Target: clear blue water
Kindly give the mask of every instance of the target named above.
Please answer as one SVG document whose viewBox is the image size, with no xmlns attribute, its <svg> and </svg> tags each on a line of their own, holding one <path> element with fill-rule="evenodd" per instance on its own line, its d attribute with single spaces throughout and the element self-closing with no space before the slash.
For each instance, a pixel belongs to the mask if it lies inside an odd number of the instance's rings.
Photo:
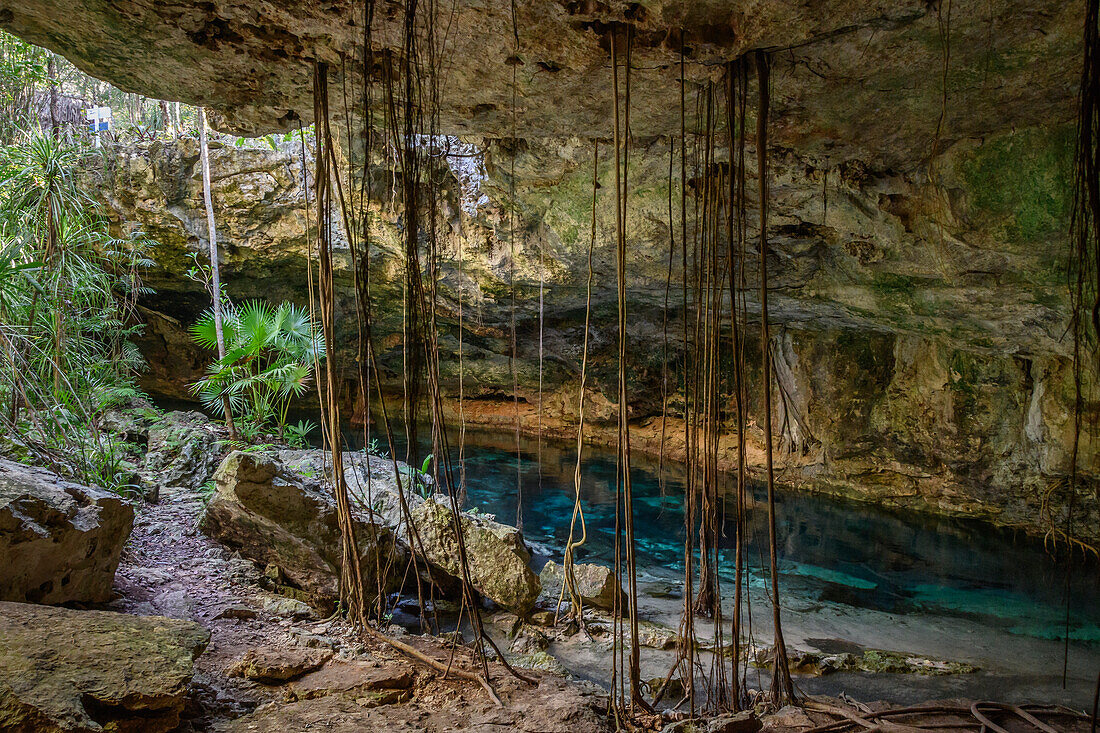
<svg viewBox="0 0 1100 733">
<path fill-rule="evenodd" d="M 1062 639 L 1065 628 L 1065 567 L 1035 539 L 978 522 L 887 511 L 872 505 L 781 490 L 777 496 L 777 523 L 782 591 L 803 605 L 821 602 L 899 614 L 925 613 L 966 618 L 1011 634 L 1044 639 Z M 466 442 L 467 504 L 510 524 L 516 523 L 520 495 L 524 536 L 559 557 L 568 537 L 568 520 L 573 508 L 575 448 L 543 441 L 540 465 L 533 440 L 521 443 L 517 490 L 517 458 L 513 436 L 468 431 Z M 667 476 L 662 489 L 653 461 L 637 460 L 632 471 L 639 574 L 676 581 L 683 573 L 683 481 L 676 475 Z M 585 447 L 581 491 L 589 533 L 589 543 L 578 551 L 578 559 L 612 564 L 613 556 L 616 464 L 613 452 Z M 1100 566 L 1076 557 L 1070 619 L 1070 636 L 1073 641 L 1100 648 Z M 751 512 L 748 540 L 749 583 L 763 588 L 767 555 L 766 505 L 762 486 L 752 487 L 759 507 Z M 719 572 L 728 591 L 733 589 L 733 502 L 723 507 L 728 517 Z"/>
</svg>

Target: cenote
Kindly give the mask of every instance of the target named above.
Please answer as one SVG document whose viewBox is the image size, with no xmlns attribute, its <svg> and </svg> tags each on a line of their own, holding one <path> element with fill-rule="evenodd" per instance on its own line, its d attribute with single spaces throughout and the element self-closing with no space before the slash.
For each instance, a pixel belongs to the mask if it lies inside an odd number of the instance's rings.
<svg viewBox="0 0 1100 733">
<path fill-rule="evenodd" d="M 386 0 L 0 0 L 0 730 L 405 731 L 850 733 L 871 730 L 1019 731 L 1032 713 L 1048 731 L 1095 732 L 1100 682 L 1100 1 L 762 0 Z M 439 477 L 442 434 L 449 445 L 446 486 Z M 379 435 L 386 415 L 399 444 Z"/>
<path fill-rule="evenodd" d="M 1064 553 L 1054 552 L 1038 538 L 976 520 L 888 510 L 869 503 L 782 489 L 776 495 L 782 601 L 788 637 L 802 641 L 794 646 L 833 652 L 861 647 L 979 662 L 982 673 L 946 679 L 894 674 L 886 687 L 881 676 L 840 674 L 818 679 L 799 677 L 799 685 L 808 690 L 883 689 L 883 697 L 901 702 L 926 699 L 928 694 L 964 691 L 1015 694 L 1041 688 L 1050 699 L 1082 702 L 1091 688 L 1071 680 L 1067 693 L 1059 690 L 1066 627 L 1066 569 Z M 559 563 L 570 529 L 559 518 L 571 516 L 574 499 L 575 446 L 558 441 L 520 437 L 505 432 L 466 430 L 464 452 L 468 509 L 521 527 L 534 552 L 535 571 L 549 558 Z M 642 616 L 674 626 L 683 606 L 684 531 L 682 466 L 666 461 L 663 482 L 657 460 L 639 455 L 631 458 Z M 614 564 L 616 455 L 603 447 L 584 446 L 581 473 L 581 497 L 589 541 L 577 551 L 577 561 Z M 1100 569 L 1092 556 L 1074 558 L 1069 609 L 1070 668 L 1100 659 Z M 753 483 L 754 508 L 747 522 L 747 603 L 762 625 L 761 638 L 768 639 L 766 499 L 762 485 Z M 732 502 L 724 499 L 725 531 L 719 575 L 726 608 L 733 593 Z M 606 684 L 598 665 L 571 667 L 565 651 L 566 667 Z M 362 431 L 345 430 L 349 445 L 362 445 Z M 1029 650 L 1026 664 L 1017 658 L 1013 638 Z M 901 620 L 909 627 L 895 635 L 888 624 Z M 404 457 L 403 433 L 395 436 L 397 455 Z M 734 477 L 723 474 L 723 493 L 729 492 Z M 450 436 L 453 455 L 458 455 L 457 435 Z M 823 639 L 821 628 L 840 632 Z M 423 442 L 420 456 L 431 451 Z"/>
</svg>

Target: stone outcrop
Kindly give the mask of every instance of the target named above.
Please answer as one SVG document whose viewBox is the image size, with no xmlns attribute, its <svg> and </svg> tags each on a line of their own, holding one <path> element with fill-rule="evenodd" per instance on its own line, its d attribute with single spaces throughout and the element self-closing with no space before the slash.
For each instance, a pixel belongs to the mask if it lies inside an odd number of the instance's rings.
<svg viewBox="0 0 1100 733">
<path fill-rule="evenodd" d="M 201 413 L 193 411 L 175 411 L 166 413 L 162 418 L 153 422 L 148 429 L 148 447 L 144 471 L 147 477 L 160 488 L 183 488 L 195 490 L 211 479 L 227 450 L 219 442 L 227 437 L 225 430 L 217 426 L 207 417 Z"/>
<path fill-rule="evenodd" d="M 440 132 L 509 138 L 516 126 L 526 139 L 611 136 L 608 28 L 624 23 L 635 27 L 633 82 L 640 95 L 631 115 L 635 136 L 679 134 L 679 62 L 682 49 L 690 86 L 721 81 L 722 65 L 754 49 L 783 49 L 774 54 L 774 143 L 842 163 L 861 156 L 878 169 L 899 161 L 916 165 L 928 154 L 941 109 L 943 56 L 936 7 L 920 0 L 884 0 L 873 3 L 829 0 L 789 3 L 651 0 L 642 3 L 527 0 L 514 6 L 463 0 L 440 10 L 434 25 L 448 28 L 446 83 L 439 90 Z M 141 2 L 137 0 L 5 0 L 0 6 L 0 27 L 65 55 L 86 72 L 144 96 L 200 104 L 220 113 L 220 125 L 244 132 L 292 129 L 312 121 L 311 74 L 315 58 L 348 70 L 350 85 L 360 85 L 363 34 L 361 5 L 344 1 L 322 6 L 302 0 L 276 0 L 259 5 L 239 0 Z M 1000 0 L 992 6 L 966 4 L 952 15 L 948 99 L 942 127 L 948 137 L 979 138 L 1000 131 L 1072 118 L 1077 65 L 1065 61 L 1080 54 L 1083 7 L 1054 0 Z M 371 40 L 378 55 L 402 53 L 402 24 L 379 12 Z M 513 118 L 512 94 L 520 101 Z"/>
<path fill-rule="evenodd" d="M 0 602 L 0 730 L 43 733 L 75 733 L 109 731 L 120 733 L 161 733 L 176 728 L 185 703 L 194 659 L 206 646 L 210 633 L 192 622 L 155 617 L 142 617 L 102 611 L 79 611 L 26 604 Z"/>
<path fill-rule="evenodd" d="M 357 701 L 364 700 L 370 703 L 388 704 L 409 696 L 415 677 L 409 667 L 401 664 L 382 665 L 375 661 L 351 661 L 335 660 L 328 663 L 321 669 L 307 674 L 288 687 L 287 696 L 295 700 L 305 700 L 331 695 L 346 697 Z"/>
<path fill-rule="evenodd" d="M 319 668 L 332 657 L 332 651 L 303 648 L 262 647 L 250 650 L 226 672 L 230 677 L 241 677 L 267 684 L 280 684 L 302 676 Z"/>
<path fill-rule="evenodd" d="M 204 532 L 261 564 L 277 566 L 279 575 L 293 588 L 302 590 L 312 604 L 328 608 L 338 597 L 340 539 L 335 504 L 325 477 L 325 454 L 318 450 L 279 452 L 278 456 L 236 452 L 227 457 L 215 475 L 218 491 L 209 503 L 199 526 Z M 408 492 L 406 500 L 419 542 L 412 540 L 397 495 L 391 461 L 350 451 L 344 454 L 345 477 L 358 519 L 357 532 L 366 587 L 374 589 L 376 567 L 385 569 L 380 585 L 386 589 L 399 580 L 392 574 L 394 561 L 407 555 L 411 546 L 431 565 L 434 581 L 449 590 L 455 590 L 460 577 L 452 516 L 442 497 L 427 500 Z M 472 583 L 481 594 L 502 606 L 522 612 L 528 610 L 540 593 L 539 579 L 528 566 L 531 558 L 517 529 L 474 515 L 463 513 L 462 522 Z"/>
<path fill-rule="evenodd" d="M 530 568 L 530 556 L 517 529 L 479 516 L 463 513 L 460 518 L 472 585 L 484 596 L 504 607 L 522 614 L 532 607 L 540 592 L 539 579 Z M 454 515 L 448 501 L 442 495 L 420 502 L 411 512 L 426 559 L 453 577 L 460 577 L 458 544 L 453 524 Z"/>
<path fill-rule="evenodd" d="M 275 564 L 289 586 L 301 590 L 312 604 L 322 608 L 331 608 L 339 598 L 341 538 L 334 499 L 324 480 L 324 471 L 304 473 L 301 466 L 294 467 L 270 455 L 236 451 L 229 455 L 215 473 L 216 491 L 199 523 L 204 532 L 262 565 Z M 395 550 L 392 532 L 373 518 L 368 510 L 358 509 L 357 533 L 361 566 L 365 575 L 365 588 L 376 588 L 375 568 L 390 568 Z M 388 573 L 380 578 L 383 586 L 389 586 L 394 579 Z"/>
<path fill-rule="evenodd" d="M 112 584 L 122 549 L 132 529 L 134 518 L 133 506 L 114 493 L 68 481 L 45 469 L 29 467 L 0 458 L 0 600 L 50 604 L 70 602 L 99 603 L 110 600 Z"/>
<path fill-rule="evenodd" d="M 780 387 L 773 419 L 784 445 L 779 457 L 782 484 L 901 506 L 986 518 L 1040 533 L 1064 523 L 1072 387 L 1061 258 L 1066 239 L 1071 134 L 1063 124 L 956 142 L 941 153 L 937 181 L 960 194 L 943 201 L 921 176 L 858 165 L 825 167 L 793 151 L 773 155 L 776 179 L 769 241 L 776 258 L 772 303 L 774 368 Z M 467 423 L 513 431 L 517 409 L 511 399 L 509 262 L 493 254 L 509 250 L 507 205 L 512 157 L 516 165 L 515 193 L 526 238 L 516 249 L 517 333 L 538 332 L 537 281 L 546 282 L 541 399 L 538 340 L 519 338 L 515 362 L 522 430 L 575 439 L 589 221 L 590 151 L 581 141 L 529 140 L 520 152 L 487 140 L 483 162 L 485 203 L 469 210 L 456 179 L 439 190 L 448 215 L 440 222 L 441 382 L 454 421 L 458 373 L 456 299 L 466 304 L 463 356 Z M 119 149 L 116 169 L 99 187 L 120 227 L 137 225 L 158 239 L 160 267 L 147 275 L 159 294 L 149 299 L 151 332 L 139 342 L 152 367 L 146 387 L 182 396 L 203 365 L 177 334 L 200 313 L 202 298 L 181 275 L 188 251 L 203 249 L 201 190 L 194 142 L 187 140 Z M 302 167 L 292 150 L 215 149 L 215 203 L 229 240 L 222 267 L 236 297 L 298 298 L 306 289 Z M 629 288 L 628 356 L 634 381 L 631 410 L 639 452 L 658 453 L 659 430 L 645 434 L 646 421 L 659 420 L 664 329 L 661 307 L 667 268 L 666 146 L 638 141 L 631 165 Z M 598 200 L 587 424 L 590 440 L 613 443 L 616 407 L 603 393 L 614 383 L 615 335 L 602 315 L 614 310 L 613 201 Z M 337 359 L 352 364 L 356 343 L 350 262 L 337 250 Z M 380 318 L 374 328 L 382 375 L 402 373 L 400 319 Z M 399 217 L 377 208 L 379 274 L 398 267 Z M 762 468 L 760 392 L 752 388 L 747 439 L 752 467 Z M 400 280 L 386 276 L 372 284 L 378 314 L 401 312 Z M 1090 476 L 1077 496 L 1078 529 L 1099 527 Z M 682 357 L 683 315 L 674 300 L 668 327 L 670 357 Z M 750 386 L 762 379 L 753 327 L 747 351 Z M 1086 419 L 1083 465 L 1093 465 L 1098 438 Z M 736 435 L 723 435 L 724 467 L 733 467 Z M 682 415 L 682 396 L 670 395 L 668 413 L 674 421 Z M 664 449 L 675 458 L 682 430 L 675 429 Z M 603 181 L 614 174 L 609 162 L 599 169 Z M 1011 165 L 1019 181 L 996 173 Z M 753 283 L 756 265 L 750 261 L 745 277 Z"/>
<path fill-rule="evenodd" d="M 682 395 L 660 402 L 669 235 L 669 139 L 679 133 L 679 57 L 687 58 L 688 131 L 697 131 L 701 95 L 726 62 L 753 48 L 786 49 L 773 55 L 769 240 L 778 426 L 788 449 L 779 472 L 784 484 L 895 505 L 989 518 L 1040 533 L 1062 524 L 1069 501 L 1066 416 L 1072 408 L 1066 271 L 1071 193 L 1076 58 L 1080 55 L 1081 7 L 1052 0 L 1006 0 L 953 13 L 948 68 L 935 3 L 897 0 L 872 4 L 817 0 L 802 5 L 703 3 L 616 4 L 533 1 L 516 4 L 521 51 L 514 50 L 510 9 L 458 2 L 447 57 L 455 66 L 440 99 L 440 128 L 457 154 L 436 172 L 441 387 L 452 397 L 457 391 L 457 300 L 463 298 L 465 396 L 483 398 L 466 412 L 467 421 L 512 429 L 511 391 L 517 383 L 527 431 L 541 426 L 570 438 L 575 422 L 590 221 L 592 138 L 610 135 L 607 29 L 619 22 L 636 27 L 633 79 L 643 94 L 632 111 L 627 278 L 632 416 L 637 427 L 663 413 L 682 414 Z M 0 3 L 0 25 L 57 49 L 91 71 L 156 96 L 166 90 L 221 111 L 222 125 L 242 131 L 292 127 L 311 116 L 308 70 L 315 57 L 335 62 L 362 40 L 349 4 L 320 12 L 295 0 L 278 0 L 259 9 L 235 0 L 216 0 L 203 6 L 86 0 L 58 15 L 57 0 Z M 147 282 L 159 292 L 143 301 L 148 328 L 140 343 L 152 367 L 145 386 L 181 397 L 206 360 L 181 333 L 208 301 L 200 286 L 183 278 L 188 254 L 205 248 L 196 140 L 117 148 L 93 184 L 119 230 L 140 228 L 161 243 Z M 214 199 L 224 238 L 222 270 L 235 298 L 301 299 L 306 290 L 305 167 L 289 145 L 274 150 L 213 145 Z M 597 441 L 601 424 L 613 419 L 614 197 L 605 194 L 614 166 L 606 154 L 597 172 L 605 192 L 597 198 L 588 421 Z M 401 203 L 385 201 L 372 208 L 374 258 L 375 339 L 386 387 L 400 389 L 400 277 Z M 337 357 L 346 365 L 356 357 L 351 272 L 346 250 L 336 251 Z M 1096 471 L 1085 470 L 1074 525 L 1097 540 Z M 685 317 L 672 298 L 668 354 L 680 359 Z M 1097 466 L 1095 420 L 1085 419 L 1083 467 Z M 756 257 L 745 266 L 747 310 L 756 317 Z M 750 404 L 750 459 L 759 440 L 762 406 Z M 391 29 L 374 29 L 378 49 L 401 46 Z M 677 200 L 681 160 L 672 160 L 673 198 Z M 721 138 L 714 153 L 718 167 L 730 160 Z M 513 355 L 509 330 L 513 316 L 519 336 Z M 749 198 L 755 196 L 755 170 L 748 170 Z M 748 212 L 749 235 L 755 238 L 756 212 Z M 760 395 L 757 366 L 748 392 Z M 689 183 L 703 175 L 689 160 Z M 512 118 L 513 73 L 518 109 Z"/>
<path fill-rule="evenodd" d="M 613 609 L 616 597 L 624 598 L 624 594 L 616 582 L 613 571 L 602 565 L 586 563 L 574 563 L 574 574 L 579 592 L 583 603 L 607 610 Z M 539 575 L 543 591 L 556 600 L 560 594 L 564 581 L 564 567 L 552 561 L 548 561 Z M 568 594 L 563 600 L 568 601 Z"/>
</svg>

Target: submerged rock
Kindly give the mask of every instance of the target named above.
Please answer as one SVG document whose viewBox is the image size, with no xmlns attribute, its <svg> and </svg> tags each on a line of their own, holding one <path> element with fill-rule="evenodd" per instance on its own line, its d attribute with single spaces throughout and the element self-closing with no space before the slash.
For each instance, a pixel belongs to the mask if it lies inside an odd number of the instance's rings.
<svg viewBox="0 0 1100 733">
<path fill-rule="evenodd" d="M 304 592 L 310 603 L 320 608 L 331 608 L 339 597 L 341 537 L 334 498 L 323 482 L 323 474 L 309 476 L 291 469 L 274 456 L 236 451 L 227 457 L 215 474 L 217 490 L 200 521 L 200 528 L 207 534 L 262 565 L 276 564 L 289 585 Z M 356 534 L 365 587 L 377 588 L 376 568 L 390 568 L 395 550 L 392 531 L 376 522 L 370 511 L 356 509 Z M 382 579 L 382 587 L 389 587 L 395 579 L 387 573 Z"/>
<path fill-rule="evenodd" d="M 868 649 L 858 652 L 827 653 L 789 649 L 788 654 L 792 673 L 821 676 L 840 671 L 857 671 L 875 673 L 914 674 L 928 676 L 937 676 L 974 673 L 980 671 L 979 667 L 966 662 L 939 660 L 912 654 L 872 649 Z M 756 651 L 755 664 L 762 667 L 769 667 L 773 664 L 774 650 L 771 646 Z"/>
<path fill-rule="evenodd" d="M 43 733 L 97 731 L 159 733 L 175 729 L 185 704 L 194 658 L 206 647 L 210 633 L 192 622 L 156 617 L 143 617 L 103 611 L 79 611 L 26 604 L 0 603 L 0 729 Z"/>
<path fill-rule="evenodd" d="M 616 582 L 613 571 L 609 568 L 596 564 L 574 563 L 574 574 L 583 603 L 599 608 L 610 610 L 614 608 L 616 593 L 622 598 L 623 594 Z M 564 567 L 549 560 L 540 574 L 540 580 L 544 591 L 556 600 L 564 582 Z"/>
<path fill-rule="evenodd" d="M 472 584 L 481 594 L 502 606 L 518 613 L 524 613 L 532 607 L 541 592 L 539 579 L 530 568 L 530 556 L 517 529 L 474 515 L 463 513 L 460 518 L 469 570 Z M 454 528 L 452 509 L 440 497 L 423 501 L 411 511 L 426 558 L 433 564 L 456 578 L 460 575 L 458 544 Z"/>
<path fill-rule="evenodd" d="M 134 515 L 132 506 L 114 493 L 68 481 L 47 470 L 0 459 L 0 559 L 0 600 L 52 604 L 71 602 L 105 602 L 110 599 L 112 584 L 122 548 L 132 530 Z"/>
</svg>

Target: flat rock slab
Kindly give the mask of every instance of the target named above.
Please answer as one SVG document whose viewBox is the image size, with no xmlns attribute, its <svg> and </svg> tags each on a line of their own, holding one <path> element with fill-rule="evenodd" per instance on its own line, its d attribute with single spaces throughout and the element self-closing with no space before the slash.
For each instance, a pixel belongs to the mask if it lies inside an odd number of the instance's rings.
<svg viewBox="0 0 1100 733">
<path fill-rule="evenodd" d="M 133 527 L 134 513 L 131 505 L 113 493 L 68 481 L 48 470 L 30 467 L 0 458 L 0 559 L 0 600 L 50 604 L 70 602 L 105 602 L 110 600 L 112 585 L 122 549 Z"/>
<path fill-rule="evenodd" d="M 335 694 L 355 699 L 374 696 L 382 702 L 394 701 L 413 686 L 415 676 L 407 665 L 382 665 L 376 662 L 342 661 L 338 660 L 329 663 L 321 669 L 306 675 L 290 685 L 289 696 L 299 700 L 309 699 Z"/>
<path fill-rule="evenodd" d="M 97 731 L 160 733 L 177 727 L 192 674 L 194 657 L 203 652 L 210 634 L 196 623 L 153 616 L 141 617 L 105 611 L 77 611 L 38 605 L 0 602 L 0 730 L 43 733 Z"/>
<path fill-rule="evenodd" d="M 229 724 L 229 733 L 298 733 L 302 731 L 321 730 L 331 733 L 361 733 L 365 731 L 440 733 L 451 731 L 507 731 L 511 733 L 603 733 L 610 730 L 607 719 L 596 711 L 606 703 L 606 697 L 587 693 L 557 676 L 543 675 L 537 688 L 504 676 L 502 670 L 493 673 L 495 686 L 505 705 L 503 709 L 497 707 L 480 688 L 470 682 L 460 687 L 445 687 L 443 682 L 439 689 L 419 690 L 413 701 L 382 705 L 371 695 L 359 697 L 332 695 L 304 700 L 290 704 L 273 703 Z"/>
<path fill-rule="evenodd" d="M 250 650 L 226 671 L 228 675 L 234 677 L 242 677 L 267 684 L 278 684 L 294 679 L 319 668 L 333 656 L 333 651 L 327 650 L 287 647 L 264 647 Z"/>
</svg>

